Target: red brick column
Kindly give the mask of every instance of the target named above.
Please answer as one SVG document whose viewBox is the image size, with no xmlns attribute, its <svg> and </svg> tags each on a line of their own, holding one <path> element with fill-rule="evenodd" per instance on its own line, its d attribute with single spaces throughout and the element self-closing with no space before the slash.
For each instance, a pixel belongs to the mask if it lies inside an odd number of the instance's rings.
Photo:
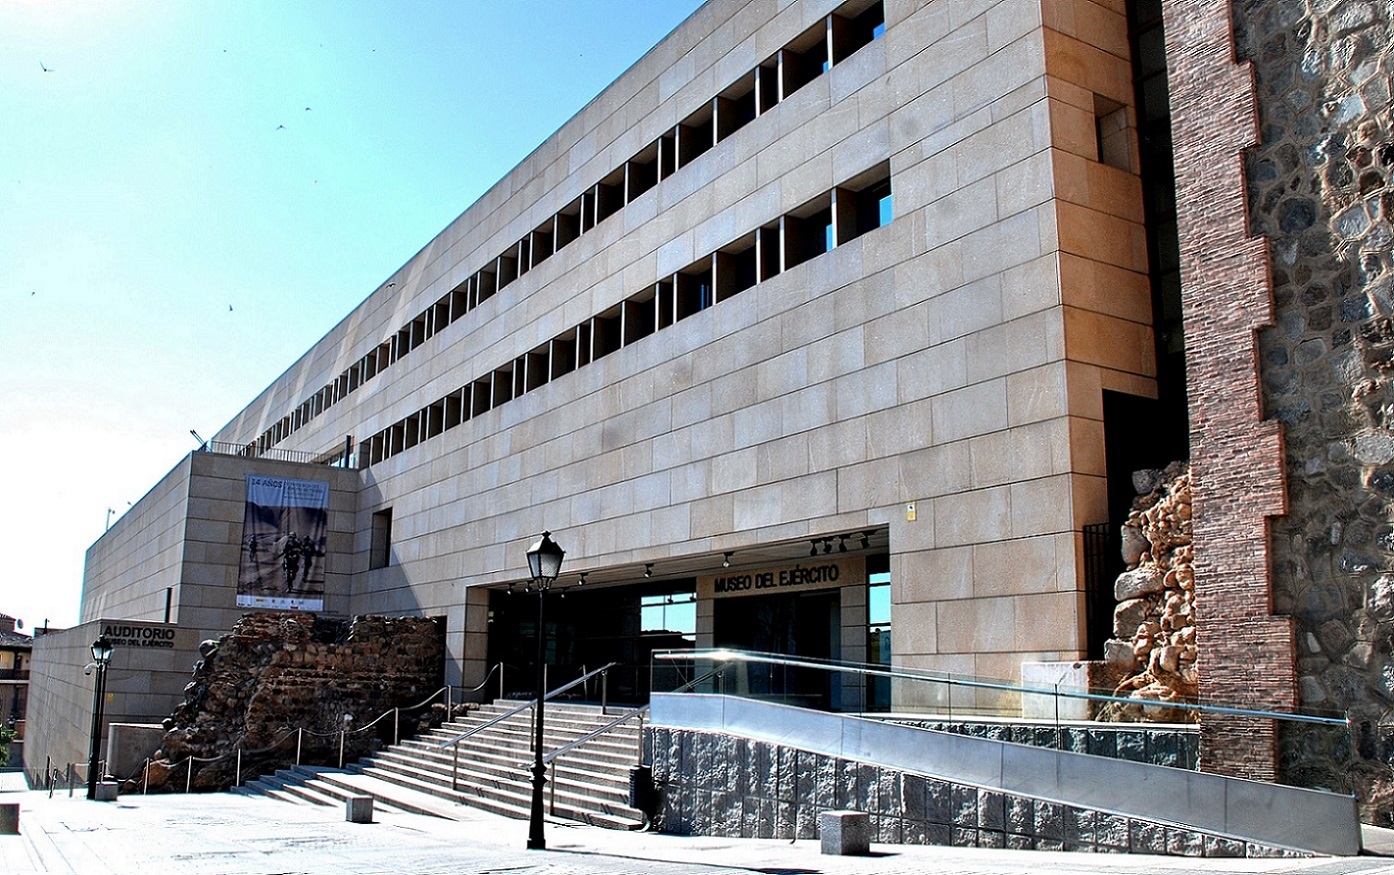
<svg viewBox="0 0 1394 875">
<path fill-rule="evenodd" d="M 1291 710 L 1297 702 L 1294 631 L 1290 618 L 1273 616 L 1267 518 L 1286 512 L 1282 438 L 1277 422 L 1262 420 L 1256 331 L 1272 322 L 1272 289 L 1267 241 L 1249 236 L 1242 151 L 1258 142 L 1258 118 L 1251 67 L 1235 63 L 1229 0 L 1163 0 L 1176 167 L 1194 499 L 1193 522 L 1202 700 L 1262 709 Z M 1206 717 L 1201 726 L 1201 769 L 1269 781 L 1278 777 L 1277 728 L 1273 721 Z"/>
</svg>

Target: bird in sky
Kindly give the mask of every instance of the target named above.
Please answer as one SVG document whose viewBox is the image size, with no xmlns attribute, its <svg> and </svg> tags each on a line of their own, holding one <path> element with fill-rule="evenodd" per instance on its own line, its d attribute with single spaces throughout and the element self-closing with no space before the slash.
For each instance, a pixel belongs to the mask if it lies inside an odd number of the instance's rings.
<svg viewBox="0 0 1394 875">
<path fill-rule="evenodd" d="M 40 59 L 40 66 L 42 71 L 46 73 L 54 70 L 45 66 Z"/>
<path fill-rule="evenodd" d="M 276 126 L 275 130 L 277 130 L 277 131 L 286 129 L 287 128 L 283 124 Z"/>
<path fill-rule="evenodd" d="M 228 308 L 229 313 L 230 312 L 233 312 L 233 306 L 230 304 Z"/>
</svg>

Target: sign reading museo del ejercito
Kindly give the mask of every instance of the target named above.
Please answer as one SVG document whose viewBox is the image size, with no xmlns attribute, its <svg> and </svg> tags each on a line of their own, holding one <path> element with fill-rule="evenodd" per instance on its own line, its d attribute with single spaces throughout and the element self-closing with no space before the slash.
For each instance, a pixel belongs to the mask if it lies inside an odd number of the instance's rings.
<svg viewBox="0 0 1394 875">
<path fill-rule="evenodd" d="M 777 567 L 749 570 L 732 570 L 698 580 L 699 596 L 713 597 L 718 599 L 738 596 L 761 595 L 795 591 L 832 588 L 865 582 L 865 565 L 862 559 L 836 558 L 819 556 Z"/>
<path fill-rule="evenodd" d="M 327 530 L 329 482 L 248 475 L 247 490 L 237 592 L 237 606 L 244 607 L 315 611 L 323 610 L 325 583 L 324 557 Z"/>
</svg>

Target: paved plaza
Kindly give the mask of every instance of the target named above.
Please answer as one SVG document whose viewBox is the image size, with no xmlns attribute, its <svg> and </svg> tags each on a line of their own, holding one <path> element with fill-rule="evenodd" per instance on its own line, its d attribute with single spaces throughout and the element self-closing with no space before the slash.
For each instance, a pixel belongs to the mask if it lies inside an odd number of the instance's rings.
<svg viewBox="0 0 1394 875">
<path fill-rule="evenodd" d="M 1216 860 L 876 845 L 868 858 L 822 856 L 817 842 L 676 837 L 604 830 L 560 822 L 547 823 L 548 851 L 526 851 L 527 823 L 461 809 L 469 819 L 456 822 L 425 816 L 379 812 L 371 824 L 347 823 L 342 811 L 230 794 L 125 796 L 115 803 L 88 802 L 80 790 L 72 796 L 14 789 L 0 792 L 0 803 L 19 802 L 21 836 L 0 836 L 0 874 L 42 873 L 200 875 L 411 875 L 479 873 L 594 875 L 649 873 L 656 875 L 897 875 L 909 873 L 1112 875 L 1116 873 L 1227 873 L 1329 875 L 1336 873 L 1394 873 L 1394 859 L 1371 857 L 1331 859 Z"/>
</svg>

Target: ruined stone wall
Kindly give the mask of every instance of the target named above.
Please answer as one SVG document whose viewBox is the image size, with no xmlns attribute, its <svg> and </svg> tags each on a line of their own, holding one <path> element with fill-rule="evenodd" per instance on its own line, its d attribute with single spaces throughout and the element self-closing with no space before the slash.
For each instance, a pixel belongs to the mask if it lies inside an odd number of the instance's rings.
<svg viewBox="0 0 1394 875">
<path fill-rule="evenodd" d="M 1271 240 L 1276 324 L 1260 336 L 1262 387 L 1266 415 L 1284 424 L 1290 508 L 1287 517 L 1274 521 L 1272 545 L 1275 609 L 1294 616 L 1301 706 L 1352 716 L 1356 725 L 1356 763 L 1345 733 L 1285 730 L 1281 751 L 1283 778 L 1304 785 L 1359 792 L 1368 818 L 1388 825 L 1394 817 L 1394 783 L 1388 766 L 1394 750 L 1394 594 L 1394 526 L 1390 526 L 1394 479 L 1394 268 L 1391 255 L 1393 207 L 1394 123 L 1390 98 L 1394 80 L 1394 4 L 1386 0 L 1245 0 L 1233 3 L 1237 53 L 1253 62 L 1261 123 L 1260 141 L 1247 160 L 1252 231 Z"/>
<path fill-rule="evenodd" d="M 244 616 L 228 635 L 200 647 L 203 655 L 185 692 L 185 701 L 165 723 L 167 731 L 150 770 L 150 791 L 183 789 L 218 790 L 232 786 L 237 768 L 234 752 L 241 747 L 243 779 L 293 764 L 298 750 L 294 729 L 305 728 L 300 751 L 306 762 L 337 762 L 340 729 L 358 730 L 390 709 L 415 707 L 442 686 L 443 638 L 438 622 L 429 618 L 356 617 L 350 622 L 302 614 L 252 613 Z M 345 761 L 361 757 L 394 736 L 394 724 L 390 717 L 373 730 L 345 733 Z M 213 762 L 196 762 L 191 781 L 182 762 L 192 757 Z M 412 711 L 401 721 L 419 720 L 423 711 Z"/>
<path fill-rule="evenodd" d="M 1115 582 L 1114 638 L 1105 643 L 1106 662 L 1120 672 L 1123 679 L 1114 694 L 1142 700 L 1183 704 L 1197 700 L 1201 656 L 1197 645 L 1192 530 L 1192 489 L 1189 465 L 1179 461 L 1166 469 L 1134 472 L 1133 479 L 1139 494 L 1121 531 L 1122 557 L 1127 569 Z M 1113 703 L 1101 709 L 1101 719 L 1176 722 L 1195 720 L 1195 714 L 1182 708 L 1133 706 Z"/>
</svg>

